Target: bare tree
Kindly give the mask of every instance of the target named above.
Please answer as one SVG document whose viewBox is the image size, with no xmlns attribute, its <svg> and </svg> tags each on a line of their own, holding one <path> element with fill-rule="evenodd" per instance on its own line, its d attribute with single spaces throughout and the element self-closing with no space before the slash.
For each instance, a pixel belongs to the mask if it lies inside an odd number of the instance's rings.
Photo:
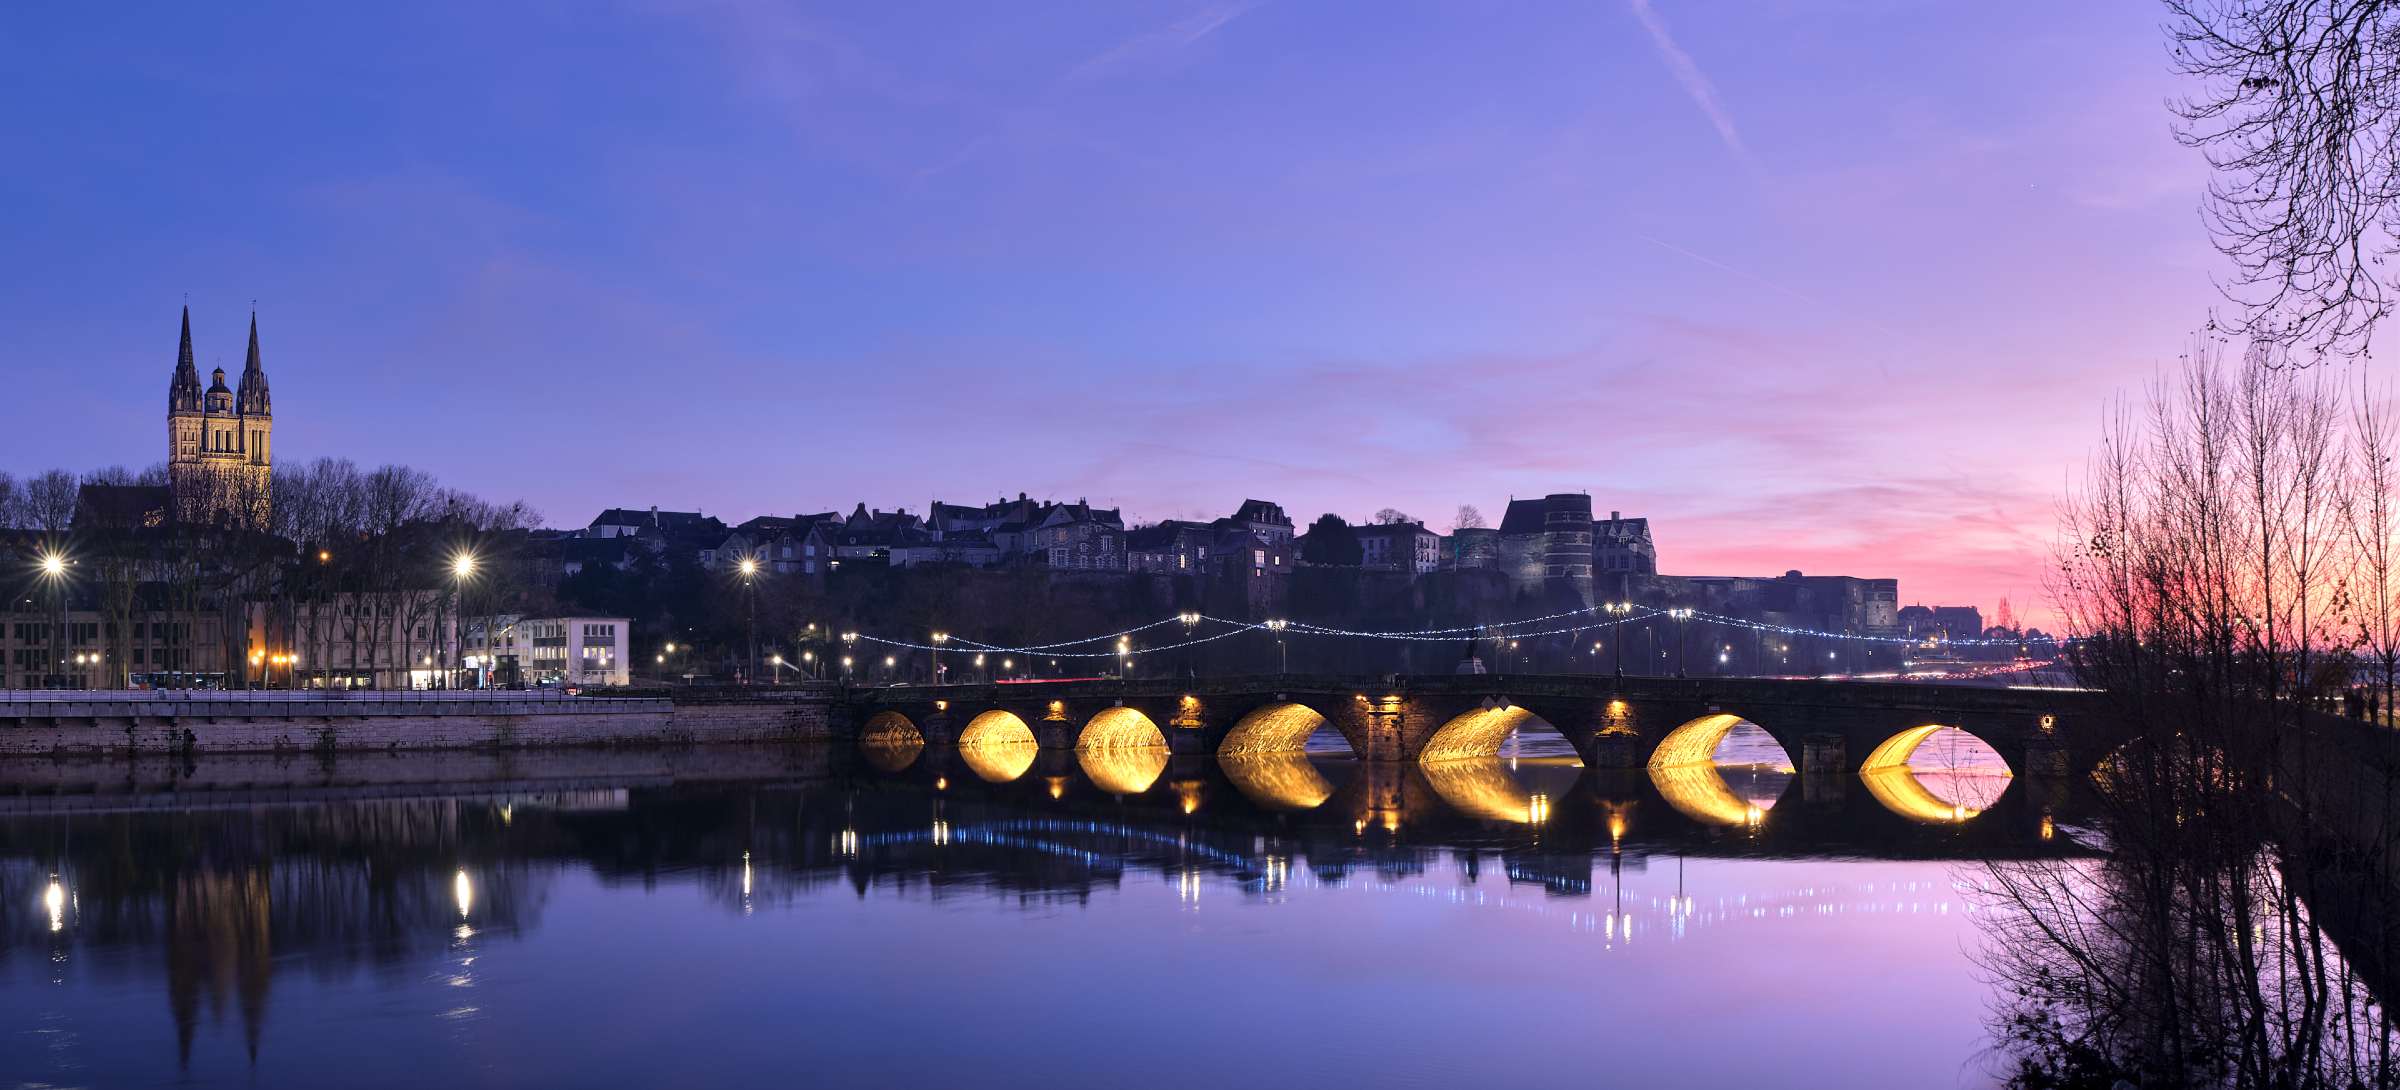
<svg viewBox="0 0 2400 1090">
<path fill-rule="evenodd" d="M 2226 294 L 2241 310 L 2231 329 L 2249 340 L 2256 359 L 2306 363 L 2363 352 L 2390 303 L 2382 265 L 2395 248 L 2395 216 L 2400 204 L 2400 6 L 2381 0 L 2166 0 L 2174 64 L 2200 86 L 2176 104 L 2181 140 L 2202 150 L 2214 171 L 2205 211 L 2214 243 L 2236 266 Z"/>
<path fill-rule="evenodd" d="M 73 473 L 62 470 L 49 470 L 25 482 L 25 521 L 30 528 L 54 534 L 66 531 L 70 526 L 75 509 L 79 482 Z"/>
<path fill-rule="evenodd" d="M 1390 507 L 1386 507 L 1377 511 L 1373 517 L 1374 524 L 1381 525 L 1397 525 L 1411 523 L 1417 521 L 1413 517 L 1398 509 Z"/>
<path fill-rule="evenodd" d="M 1462 504 L 1457 508 L 1453 522 L 1453 529 L 1475 529 L 1486 528 L 1487 524 L 1479 508 L 1472 504 Z"/>
<path fill-rule="evenodd" d="M 2400 455 L 2400 423 L 2396 421 L 2389 390 L 2372 387 L 2363 378 L 2352 411 L 2352 485 L 2347 519 L 2357 556 L 2358 642 L 2374 664 L 2380 707 L 2390 712 L 2395 694 L 2396 674 L 2400 674 L 2400 616 L 2400 549 L 2395 549 L 2395 535 L 2400 533 L 2400 468 L 2393 460 Z"/>
<path fill-rule="evenodd" d="M 2001 1031 L 2023 1064 L 2018 1085 L 2392 1086 L 2394 1033 L 2315 922 L 2329 917 L 2383 919 L 2379 882 L 2326 881 L 2333 863 L 2289 831 L 2309 829 L 2319 776 L 2340 761 L 2309 720 L 2345 682 L 2352 632 L 2389 625 L 2359 611 L 2353 573 L 2374 568 L 2387 487 L 2391 429 L 2375 403 L 2346 415 L 2321 380 L 2233 360 L 2220 336 L 2198 341 L 2181 374 L 2153 389 L 2141 414 L 2115 413 L 2084 485 L 2065 503 L 2057 601 L 2080 638 L 2073 660 L 2082 680 L 2104 692 L 2133 736 L 2093 778 L 2111 856 L 2102 863 L 1992 863 L 1989 967 L 2006 987 Z M 2381 859 L 2389 844 L 2348 844 L 2364 858 Z"/>
</svg>

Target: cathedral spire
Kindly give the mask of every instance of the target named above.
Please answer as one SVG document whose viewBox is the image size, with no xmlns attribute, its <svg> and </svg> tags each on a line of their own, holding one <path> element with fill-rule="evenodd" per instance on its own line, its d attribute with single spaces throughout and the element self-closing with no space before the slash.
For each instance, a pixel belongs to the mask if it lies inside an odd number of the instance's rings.
<svg viewBox="0 0 2400 1090">
<path fill-rule="evenodd" d="M 195 365 L 188 306 L 183 309 L 180 341 L 177 364 L 170 386 L 170 412 L 197 411 L 201 409 L 201 389 Z"/>
<path fill-rule="evenodd" d="M 246 415 L 267 415 L 272 413 L 268 382 L 262 367 L 258 334 L 257 317 L 254 309 L 251 319 L 246 363 L 240 379 L 237 400 L 238 411 Z"/>
</svg>

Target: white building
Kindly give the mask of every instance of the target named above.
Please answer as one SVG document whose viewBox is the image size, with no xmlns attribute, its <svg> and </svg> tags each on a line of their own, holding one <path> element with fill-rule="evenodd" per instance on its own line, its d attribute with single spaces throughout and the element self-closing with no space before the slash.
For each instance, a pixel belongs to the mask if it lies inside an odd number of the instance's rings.
<svg viewBox="0 0 2400 1090">
<path fill-rule="evenodd" d="M 486 686 L 557 685 L 584 687 L 624 686 L 630 683 L 629 618 L 617 617 L 555 617 L 533 618 L 501 616 L 490 623 L 470 622 L 465 663 Z"/>
</svg>

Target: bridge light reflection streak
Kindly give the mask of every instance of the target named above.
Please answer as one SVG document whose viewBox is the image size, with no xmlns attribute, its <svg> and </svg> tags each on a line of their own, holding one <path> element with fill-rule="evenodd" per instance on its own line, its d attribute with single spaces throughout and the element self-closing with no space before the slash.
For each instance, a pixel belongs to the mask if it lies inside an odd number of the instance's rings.
<svg viewBox="0 0 2400 1090">
<path fill-rule="evenodd" d="M 1143 794 L 1153 786 L 1166 769 L 1169 758 L 1168 750 L 1162 745 L 1154 747 L 1124 747 L 1081 749 L 1076 754 L 1081 769 L 1094 786 L 1109 794 L 1122 796 Z"/>
<path fill-rule="evenodd" d="M 1218 764 L 1238 791 L 1256 803 L 1273 809 L 1299 811 L 1315 809 L 1333 796 L 1335 789 L 1303 752 L 1231 753 L 1219 752 Z"/>
</svg>

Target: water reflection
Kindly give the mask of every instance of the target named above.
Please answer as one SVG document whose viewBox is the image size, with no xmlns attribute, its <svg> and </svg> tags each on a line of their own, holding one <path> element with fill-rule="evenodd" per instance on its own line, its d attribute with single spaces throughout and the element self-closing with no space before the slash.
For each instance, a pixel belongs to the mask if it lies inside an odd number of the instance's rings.
<svg viewBox="0 0 2400 1090">
<path fill-rule="evenodd" d="M 1111 795 L 1137 795 L 1149 790 L 1168 766 L 1169 752 L 1164 746 L 1114 746 L 1103 748 L 1087 748 L 1076 751 L 1078 766 L 1095 787 Z"/>
<path fill-rule="evenodd" d="M 990 742 L 974 745 L 962 744 L 959 748 L 960 759 L 981 779 L 994 783 L 1008 783 L 1022 777 L 1032 766 L 1039 752 L 1038 746 L 1030 737 L 1020 740 Z"/>
<path fill-rule="evenodd" d="M 1662 798 L 1677 811 L 1693 821 L 1717 827 L 1755 827 L 1763 821 L 1766 811 L 1773 808 L 1791 776 L 1772 772 L 1761 766 L 1742 766 L 1745 781 L 1753 785 L 1749 793 L 1737 793 L 1722 767 L 1711 763 L 1694 763 L 1651 767 L 1646 771 Z M 1775 783 L 1776 790 L 1769 794 L 1756 788 L 1762 781 Z"/>
<path fill-rule="evenodd" d="M 645 949 L 669 958 L 645 1016 L 706 1037 L 729 1024 L 680 1022 L 679 980 L 707 979 L 711 997 L 760 977 L 762 1040 L 784 1041 L 794 1018 L 850 1027 L 851 1014 L 913 1025 L 886 990 L 828 986 L 820 1009 L 793 982 L 829 975 L 886 981 L 906 948 L 954 967 L 1026 948 L 999 978 L 1021 983 L 1043 958 L 1062 980 L 1160 958 L 1176 972 L 1200 973 L 1138 915 L 1143 903 L 1220 927 L 1228 910 L 1309 902 L 1281 915 L 1243 918 L 1241 943 L 1207 947 L 1227 975 L 1211 986 L 1251 988 L 1383 927 L 1432 927 L 1379 941 L 1459 943 L 1510 964 L 1556 964 L 1589 980 L 1589 955 L 1655 951 L 1624 967 L 1628 987 L 1653 987 L 1695 972 L 1751 972 L 1773 929 L 1804 929 L 1824 943 L 1892 942 L 1897 929 L 1965 910 L 1945 877 L 1955 859 L 2084 857 L 2073 837 L 2038 835 L 2050 812 L 2072 827 L 2073 800 L 1999 797 L 1975 823 L 1932 829 L 1893 814 L 1864 787 L 1816 795 L 1745 780 L 1713 790 L 1786 794 L 1764 826 L 1735 833 L 1687 811 L 1651 773 L 1595 773 L 1562 758 L 1381 765 L 1294 755 L 1219 760 L 1144 747 L 1016 757 L 991 775 L 980 753 L 918 746 L 898 762 L 865 748 L 857 765 L 817 778 L 401 800 L 358 798 L 292 806 L 64 813 L 0 818 L 0 956 L 0 973 L 39 970 L 70 982 L 108 966 L 138 999 L 115 1018 L 176 1027 L 149 1055 L 130 1036 L 115 1059 L 75 1053 L 118 1077 L 49 1077 L 48 1082 L 144 1082 L 188 1062 L 195 1082 L 240 1081 L 250 1056 L 293 1081 L 338 1082 L 332 1061 L 421 983 L 440 994 L 416 1013 L 456 1028 L 512 1010 L 505 1030 L 546 1063 L 573 1063 L 588 1017 L 521 1013 L 577 1006 L 595 976 L 558 967 L 605 964 L 619 974 Z M 831 1081 L 932 1081 L 923 1040 L 900 1033 L 888 1042 L 908 1069 L 831 1071 Z M 617 1050 L 617 1072 L 518 1070 L 519 1082 L 661 1081 Z M 0 986 L 0 1023 L 30 1024 L 64 993 Z M 410 1054 L 412 1073 L 472 1073 L 477 1055 L 430 1043 Z M 0 1045 L 0 1068 L 62 1074 L 23 1041 Z M 940 917 L 860 932 L 914 899 L 943 905 Z M 806 904 L 808 927 L 720 934 Z M 1375 1058 L 1336 1053 L 1370 1084 L 1404 1077 Z M 1956 958 L 1956 929 L 1931 928 L 1924 948 Z M 1042 992 L 1049 1004 L 1114 1002 L 1068 989 Z M 575 923 L 544 932 L 545 908 L 569 903 Z M 1408 997 L 1456 1019 L 1441 989 Z M 595 938 L 638 924 L 650 928 L 622 946 Z M 1059 905 L 1078 906 L 1055 933 L 1042 929 Z M 326 1023 L 310 1011 L 331 1003 L 353 1021 Z M 976 988 L 970 973 L 943 975 L 943 988 Z M 1021 911 L 1026 920 L 986 927 L 986 916 Z M 575 944 L 527 963 L 542 942 Z M 1271 1058 L 1312 1072 L 1304 1053 Z M 238 1032 L 213 1046 L 218 1019 Z M 1207 1033 L 1257 1028 L 1215 1021 Z M 791 965 L 792 949 L 824 964 Z"/>
<path fill-rule="evenodd" d="M 1220 753 L 1218 760 L 1228 779 L 1241 794 L 1260 806 L 1278 810 L 1306 811 L 1322 805 L 1333 796 L 1335 789 L 1306 754 L 1298 752 Z"/>
<path fill-rule="evenodd" d="M 1488 757 L 1468 757 L 1426 762 L 1421 772 L 1436 796 L 1450 808 L 1475 819 L 1520 824 L 1534 824 L 1547 818 L 1548 797 L 1538 796 L 1518 781 L 1496 756 Z M 1536 797 L 1543 799 L 1537 808 Z"/>
</svg>

